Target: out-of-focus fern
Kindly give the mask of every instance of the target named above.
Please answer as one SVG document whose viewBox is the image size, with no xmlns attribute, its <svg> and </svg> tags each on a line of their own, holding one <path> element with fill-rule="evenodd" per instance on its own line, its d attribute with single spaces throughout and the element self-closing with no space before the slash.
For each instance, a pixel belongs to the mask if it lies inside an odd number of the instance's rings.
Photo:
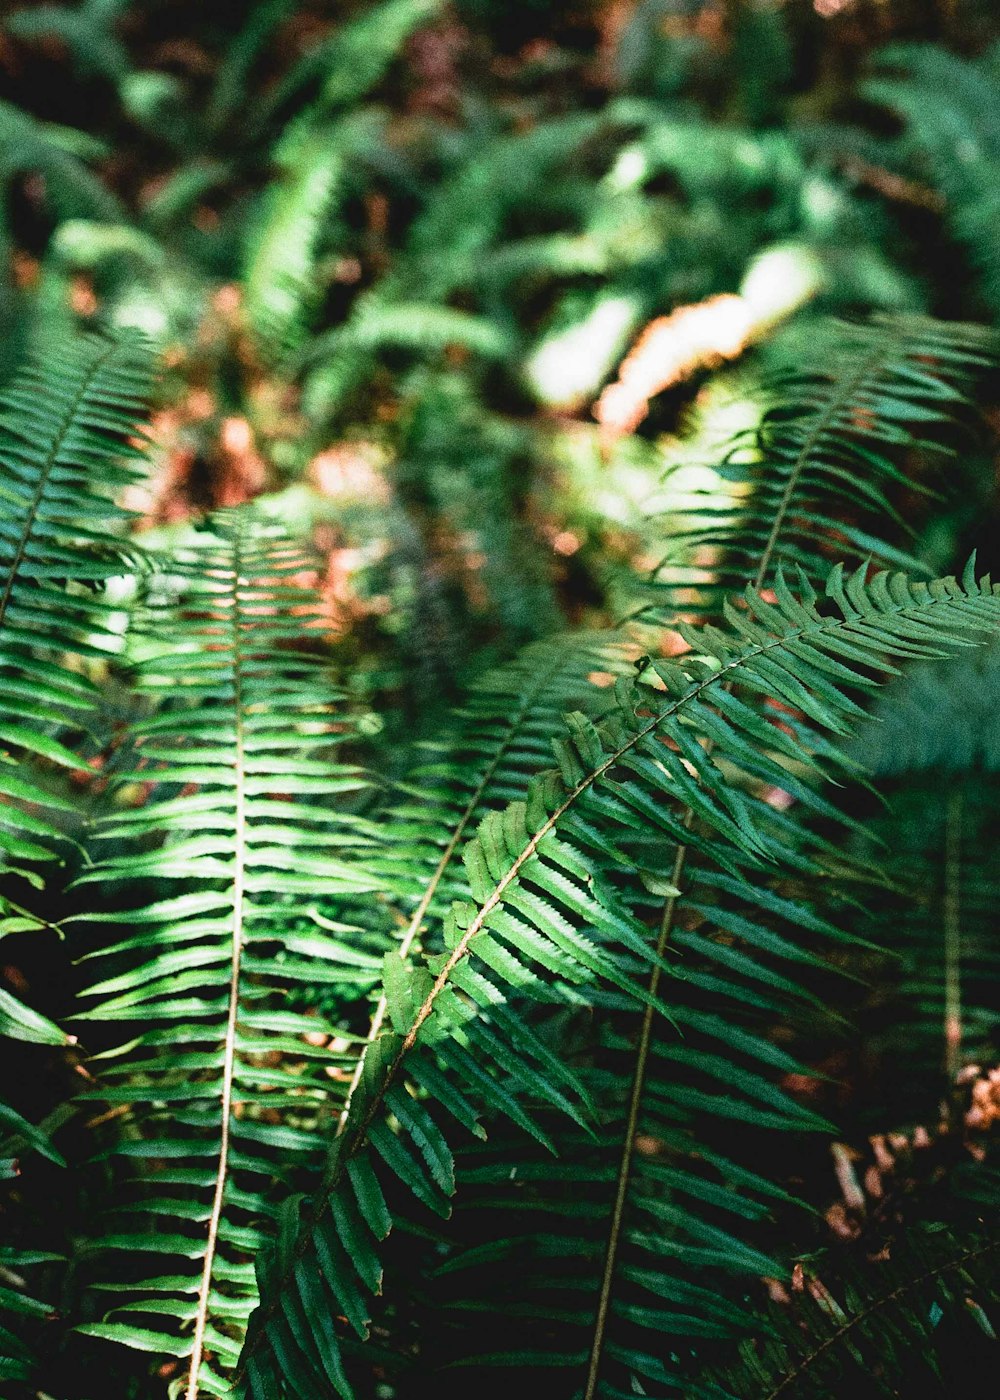
<svg viewBox="0 0 1000 1400">
<path fill-rule="evenodd" d="M 889 687 L 873 708 L 872 721 L 860 731 L 855 751 L 877 778 L 890 810 L 871 821 L 871 836 L 892 851 L 892 889 L 869 905 L 870 924 L 891 932 L 882 936 L 895 961 L 884 970 L 875 1041 L 886 1060 L 884 1075 L 891 1078 L 902 1054 L 907 1065 L 895 1097 L 915 1112 L 928 1097 L 929 1083 L 954 1094 L 956 1075 L 971 1062 L 992 1066 L 1000 1049 L 1000 957 L 995 946 L 995 917 L 1000 875 L 995 856 L 998 794 L 996 703 L 999 663 L 995 646 L 962 660 L 946 679 L 927 667 L 913 667 Z"/>
<path fill-rule="evenodd" d="M 1000 202 L 997 192 L 1000 167 L 1000 120 L 997 116 L 1000 85 L 1000 50 L 992 49 L 977 60 L 966 59 L 933 44 L 905 44 L 884 49 L 878 56 L 879 75 L 866 83 L 863 92 L 871 100 L 895 111 L 906 122 L 902 155 L 944 195 L 944 217 L 980 275 L 982 299 L 994 314 L 1000 309 L 1000 243 L 996 233 Z"/>
<path fill-rule="evenodd" d="M 964 1233 L 918 1228 L 890 1244 L 876 1260 L 826 1268 L 809 1265 L 799 1288 L 758 1320 L 759 1336 L 744 1346 L 740 1362 L 714 1379 L 704 1378 L 684 1392 L 695 1400 L 741 1400 L 749 1394 L 762 1400 L 824 1400 L 832 1394 L 849 1394 L 868 1400 L 910 1393 L 946 1400 L 955 1394 L 986 1396 L 982 1381 L 994 1367 L 997 1342 L 995 1326 L 1000 1306 L 1000 1271 L 997 1264 L 998 1242 L 991 1230 Z"/>
</svg>

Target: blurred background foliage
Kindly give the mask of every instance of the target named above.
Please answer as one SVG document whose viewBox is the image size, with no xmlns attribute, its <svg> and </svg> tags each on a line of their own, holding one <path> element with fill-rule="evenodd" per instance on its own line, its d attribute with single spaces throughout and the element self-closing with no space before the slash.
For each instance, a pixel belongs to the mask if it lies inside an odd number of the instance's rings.
<svg viewBox="0 0 1000 1400">
<path fill-rule="evenodd" d="M 647 565 L 669 529 L 670 495 L 656 495 L 677 426 L 727 391 L 745 425 L 754 418 L 754 386 L 788 317 L 904 309 L 960 318 L 990 312 L 993 162 L 999 157 L 989 6 L 862 0 L 539 4 L 398 0 L 381 5 L 87 2 L 7 7 L 0 32 L 1 360 L 8 371 L 43 322 L 137 327 L 158 341 L 168 368 L 154 430 L 158 469 L 135 506 L 159 536 L 205 508 L 264 497 L 275 515 L 315 531 L 329 564 L 323 590 L 332 624 L 354 640 L 359 680 L 407 707 L 450 695 L 483 664 L 563 625 L 627 613 L 633 567 Z M 646 368 L 632 360 L 623 387 L 607 386 L 645 325 L 672 312 Z M 705 369 L 734 361 L 739 370 L 705 382 Z M 398 685 L 416 665 L 418 685 Z"/>
<path fill-rule="evenodd" d="M 321 616 L 360 732 L 351 741 L 384 786 L 408 773 L 452 706 L 473 723 L 477 680 L 532 641 L 622 621 L 711 616 L 716 557 L 697 557 L 695 579 L 670 563 L 673 542 L 709 509 L 741 510 L 739 461 L 774 406 L 774 384 L 823 347 L 830 315 L 919 314 L 997 325 L 1000 314 L 1000 16 L 987 0 L 336 0 L 78 0 L 78 4 L 5 4 L 0 21 L 0 382 L 35 344 L 81 329 L 140 330 L 160 353 L 148 472 L 126 492 L 140 544 L 182 549 L 205 512 L 249 503 L 317 550 Z M 865 933 L 888 948 L 865 962 L 850 1000 L 860 1037 L 817 1032 L 808 1057 L 822 1077 L 790 1088 L 866 1146 L 831 1163 L 819 1148 L 785 1176 L 817 1209 L 821 1237 L 864 1250 L 927 1183 L 938 1193 L 962 1152 L 941 1113 L 940 1075 L 957 1084 L 977 1132 L 1000 1115 L 995 1072 L 1000 976 L 996 931 L 1000 665 L 989 650 L 944 675 L 916 670 L 892 682 L 884 720 L 858 738 L 856 756 L 873 768 L 878 793 L 850 797 L 867 826 L 852 855 L 874 866 L 883 843 L 895 852 L 894 884 L 857 897 Z M 897 554 L 945 574 L 978 543 L 983 568 L 1000 567 L 995 442 L 959 421 L 948 444 L 958 452 L 923 495 L 902 475 L 887 491 L 906 529 Z M 383 1321 L 371 1394 L 392 1394 L 393 1350 L 408 1353 L 401 1394 L 421 1395 L 418 1334 L 450 1354 L 437 1280 L 414 1284 L 412 1315 Z M 55 1015 L 75 974 L 54 973 L 16 929 L 0 951 L 4 985 Z M 67 1083 L 81 1071 L 59 1048 L 24 1093 L 14 1052 L 11 1102 L 56 1132 Z M 128 707 L 111 673 L 91 740 L 96 791 Z M 104 1355 L 79 1340 L 59 1360 L 60 1400 L 86 1395 Z M 177 1375 L 167 1362 L 153 1391 L 142 1361 L 128 1359 L 100 1393 L 145 1398 Z M 492 1176 L 471 1160 L 467 1240 L 489 1231 Z M 415 1234 L 397 1267 L 424 1278 L 428 1242 Z M 957 966 L 963 966 L 962 1043 L 939 1036 L 955 1012 Z M 1000 422 L 996 382 L 980 393 L 987 424 Z M 85 1176 L 70 1233 L 91 1208 Z M 57 1166 L 42 1160 L 34 1210 Z M 614 680 L 598 654 L 595 684 Z"/>
</svg>

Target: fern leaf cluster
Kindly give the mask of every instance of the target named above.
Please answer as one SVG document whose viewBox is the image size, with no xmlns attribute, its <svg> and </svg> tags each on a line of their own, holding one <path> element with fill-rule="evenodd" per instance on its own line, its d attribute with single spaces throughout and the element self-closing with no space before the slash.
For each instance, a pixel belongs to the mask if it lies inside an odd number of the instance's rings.
<svg viewBox="0 0 1000 1400">
<path fill-rule="evenodd" d="M 156 1272 L 137 1276 L 130 1290 L 144 1296 L 110 1311 L 111 1321 L 88 1326 L 93 1334 L 191 1357 L 190 1392 L 226 1393 L 220 1371 L 236 1360 L 241 1323 L 255 1298 L 252 1256 L 261 1246 L 257 1222 L 279 1154 L 289 1178 L 317 1152 L 315 1134 L 328 1124 L 338 1099 L 327 1056 L 310 1055 L 304 1035 L 333 1036 L 337 1027 L 288 1007 L 290 988 L 365 983 L 376 974 L 378 959 L 306 917 L 301 900 L 368 889 L 359 861 L 348 867 L 342 851 L 365 846 L 365 837 L 329 799 L 364 786 L 357 768 L 334 757 L 351 736 L 351 721 L 338 718 L 322 655 L 307 651 L 309 611 L 294 580 L 310 563 L 298 547 L 253 530 L 250 521 L 221 517 L 212 527 L 219 535 L 171 560 L 169 585 L 180 597 L 153 604 L 136 683 L 141 692 L 168 698 L 133 726 L 135 768 L 118 774 L 119 783 L 151 789 L 140 803 L 113 811 L 98 830 L 96 851 L 113 850 L 80 878 L 126 908 L 111 918 L 118 934 L 87 955 L 84 1023 L 117 1030 L 112 1045 L 98 1056 L 99 1082 L 84 1097 L 128 1107 L 136 1128 L 121 1145 L 123 1171 L 140 1173 L 135 1195 L 94 1244 L 100 1255 L 151 1255 Z M 151 887 L 158 897 L 132 908 L 132 900 Z M 109 1258 L 103 1273 L 121 1271 Z"/>
<path fill-rule="evenodd" d="M 338 8 L 263 0 L 233 12 L 93 0 L 16 10 L 0 22 L 0 239 L 6 255 L 0 294 L 0 1021 L 0 1391 L 24 1399 L 407 1400 L 520 1390 L 563 1400 L 971 1393 L 970 1373 L 997 1346 L 996 1126 L 1000 1119 L 996 902 L 996 482 L 993 53 L 987 15 L 957 39 L 950 6 L 910 24 L 908 0 L 879 8 L 879 40 L 932 33 L 930 42 L 867 44 L 865 6 L 498 6 L 491 0 L 389 0 Z M 611 413 L 619 390 L 642 411 Z"/>
</svg>

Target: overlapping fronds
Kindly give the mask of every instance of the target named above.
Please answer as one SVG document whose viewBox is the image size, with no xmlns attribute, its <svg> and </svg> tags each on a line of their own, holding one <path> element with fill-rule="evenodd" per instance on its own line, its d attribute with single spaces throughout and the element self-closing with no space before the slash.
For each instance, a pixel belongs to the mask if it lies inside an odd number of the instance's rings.
<svg viewBox="0 0 1000 1400">
<path fill-rule="evenodd" d="M 421 741 L 422 759 L 396 786 L 393 799 L 378 824 L 383 836 L 369 858 L 396 902 L 407 913 L 397 952 L 404 961 L 418 949 L 424 933 L 438 930 L 453 901 L 472 897 L 461 851 L 485 815 L 524 798 L 536 773 L 551 757 L 551 743 L 563 730 L 563 715 L 570 709 L 602 710 L 606 704 L 606 689 L 626 668 L 627 645 L 618 634 L 591 635 L 566 634 L 528 647 L 514 660 L 487 673 L 469 692 L 462 707 L 454 713 L 446 737 Z M 374 1040 L 382 1030 L 389 1007 L 383 994 L 373 1010 L 367 1039 Z M 357 1087 L 363 1067 L 359 1061 L 349 1093 Z"/>
<path fill-rule="evenodd" d="M 461 851 L 485 813 L 524 797 L 534 775 L 551 760 L 551 743 L 563 730 L 563 715 L 569 710 L 601 710 L 607 705 L 607 688 L 626 668 L 627 645 L 620 635 L 574 633 L 532 644 L 506 665 L 491 670 L 471 688 L 446 735 L 420 742 L 424 757 L 399 786 L 399 797 L 390 810 L 387 849 L 394 885 L 422 905 L 419 923 L 425 914 L 442 916 L 454 898 L 469 896 L 468 879 L 461 861 Z"/>
<path fill-rule="evenodd" d="M 841 732 L 860 711 L 851 693 L 866 689 L 891 657 L 931 655 L 976 639 L 1000 620 L 1000 592 L 970 574 L 925 585 L 881 573 L 866 586 L 861 573 L 845 579 L 837 569 L 828 582 L 829 612 L 808 588 L 796 598 L 778 576 L 774 604 L 748 591 L 746 613 L 729 608 L 730 634 L 710 629 L 690 635 L 698 653 L 685 663 L 655 663 L 618 692 L 619 708 L 598 727 L 579 715 L 556 747 L 560 770 L 536 781 L 526 800 L 487 816 L 464 853 L 474 902 L 457 902 L 446 919 L 444 951 L 407 975 L 397 953 L 386 956 L 385 989 L 392 1029 L 373 1042 L 320 1191 L 273 1252 L 239 1372 L 250 1395 L 312 1395 L 324 1386 L 351 1395 L 332 1314 L 343 1313 L 364 1336 L 369 1308 L 365 1295 L 381 1288 L 378 1242 L 392 1227 L 385 1196 L 402 1192 L 445 1216 L 453 1186 L 453 1158 L 442 1128 L 449 1118 L 476 1132 L 480 1108 L 502 1112 L 545 1141 L 545 1132 L 525 1106 L 535 1096 L 584 1123 L 590 1111 L 584 1085 L 510 1005 L 510 994 L 552 1002 L 552 987 L 595 980 L 649 1016 L 670 1010 L 649 970 L 663 964 L 665 948 L 605 885 L 617 874 L 632 874 L 679 845 L 704 851 L 719 875 L 740 882 L 743 862 L 758 870 L 783 861 L 791 844 L 754 821 L 754 798 L 734 776 L 787 784 L 787 760 L 806 761 L 819 731 Z M 804 735 L 777 728 L 753 696 L 779 696 L 803 715 Z M 599 1308 L 587 1370 L 591 1395 L 600 1380 L 608 1316 Z M 613 1278 L 623 1216 L 616 1211 L 605 1276 Z M 640 1104 L 646 1077 L 640 1066 L 632 1096 Z M 690 826 L 679 819 L 685 805 L 695 816 Z M 631 1162 L 618 1176 L 627 1192 Z M 625 1152 L 633 1155 L 635 1138 L 626 1133 Z M 650 1379 L 663 1380 L 662 1362 Z"/>
<path fill-rule="evenodd" d="M 99 845 L 110 852 L 83 880 L 114 894 L 113 913 L 80 915 L 117 931 L 85 956 L 84 1035 L 112 1042 L 91 1063 L 98 1082 L 85 1096 L 127 1112 L 128 1128 L 114 1147 L 120 1192 L 94 1245 L 95 1281 L 113 1303 L 106 1321 L 86 1326 L 91 1334 L 186 1360 L 188 1396 L 229 1393 L 224 1378 L 239 1352 L 245 1318 L 255 1303 L 254 1257 L 262 1245 L 275 1179 L 288 1188 L 316 1158 L 316 1131 L 335 1122 L 352 1058 L 325 1048 L 338 1029 L 329 1016 L 287 999 L 293 989 L 361 989 L 377 976 L 378 963 L 347 926 L 320 927 L 307 911 L 316 899 L 373 888 L 362 861 L 347 864 L 344 851 L 365 846 L 365 832 L 350 803 L 366 782 L 355 765 L 335 752 L 356 732 L 319 649 L 309 647 L 310 605 L 296 579 L 311 563 L 301 548 L 237 513 L 216 518 L 210 536 L 168 560 L 135 680 L 158 704 L 136 727 L 136 769 L 118 778 L 126 787 L 120 808 L 98 828 Z"/>
<path fill-rule="evenodd" d="M 716 614 L 723 598 L 747 584 L 766 588 L 778 567 L 800 567 L 815 578 L 835 559 L 856 563 L 869 558 L 888 566 L 921 567 L 886 536 L 907 539 L 908 525 L 895 502 L 900 487 L 919 492 L 928 488 L 916 471 L 914 457 L 950 446 L 945 429 L 961 416 L 977 373 L 996 360 L 997 344 L 994 334 L 980 327 L 893 316 L 862 325 L 811 322 L 799 335 L 790 336 L 782 361 L 763 385 L 767 407 L 758 429 L 736 441 L 720 471 L 724 485 L 690 495 L 671 534 L 671 547 L 657 580 L 671 607 L 692 614 Z"/>
<path fill-rule="evenodd" d="M 411 33 L 434 14 L 440 0 L 389 0 L 334 31 L 330 39 L 308 52 L 280 87 L 273 101 L 277 109 L 303 86 L 318 86 L 318 92 L 281 134 L 273 155 L 280 177 L 269 190 L 259 225 L 249 242 L 250 252 L 245 278 L 247 318 L 266 363 L 274 366 L 302 347 L 324 288 L 318 261 L 322 239 L 329 239 L 335 209 L 346 193 L 350 161 L 376 145 L 380 124 L 377 113 L 365 109 L 343 117 L 344 108 L 361 100 L 376 85 Z M 276 20 L 261 15 L 261 26 Z"/>
<path fill-rule="evenodd" d="M 356 300 L 348 323 L 312 348 L 304 398 L 310 414 L 322 421 L 338 412 L 350 391 L 371 368 L 371 352 L 384 341 L 391 345 L 404 335 L 406 344 L 434 351 L 450 341 L 487 340 L 487 347 L 493 354 L 506 327 L 488 326 L 445 305 L 456 289 L 478 274 L 485 255 L 497 238 L 521 192 L 530 184 L 545 191 L 545 201 L 558 205 L 563 188 L 550 174 L 601 127 L 601 117 L 588 112 L 547 119 L 528 131 L 495 135 L 433 191 L 410 231 L 407 244 L 393 271 Z M 448 259 L 440 257 L 441 247 L 449 247 Z M 410 314 L 416 317 L 413 327 L 406 327 Z"/>
<path fill-rule="evenodd" d="M 998 1240 L 990 1230 L 958 1233 L 948 1230 L 915 1229 L 892 1243 L 864 1265 L 808 1266 L 784 1301 L 760 1319 L 758 1338 L 744 1345 L 740 1362 L 715 1380 L 705 1378 L 685 1392 L 695 1400 L 741 1400 L 749 1394 L 760 1400 L 825 1400 L 832 1395 L 852 1395 L 868 1400 L 908 1393 L 943 1399 L 969 1391 L 993 1370 L 997 1343 L 995 1321 L 1000 1303 L 1000 1272 L 997 1265 Z"/>
</svg>

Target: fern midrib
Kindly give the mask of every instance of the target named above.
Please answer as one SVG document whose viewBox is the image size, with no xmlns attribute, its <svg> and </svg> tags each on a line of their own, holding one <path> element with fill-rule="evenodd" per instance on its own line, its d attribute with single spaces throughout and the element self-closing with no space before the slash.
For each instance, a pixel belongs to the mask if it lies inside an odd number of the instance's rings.
<svg viewBox="0 0 1000 1400">
<path fill-rule="evenodd" d="M 406 928 L 397 950 L 401 958 L 406 959 L 421 929 L 424 918 L 465 833 L 500 763 L 508 752 L 524 721 L 539 697 L 565 664 L 561 656 L 545 673 L 523 700 L 503 742 L 488 765 L 469 801 L 455 830 L 430 878 L 426 889 Z M 363 1051 L 355 1067 L 337 1127 L 335 1136 L 339 1137 L 345 1129 L 351 1102 L 362 1076 L 364 1057 Z M 388 1010 L 388 998 L 383 994 L 376 1005 L 365 1044 L 365 1048 L 375 1040 L 380 1032 Z"/>
<path fill-rule="evenodd" d="M 44 462 L 5 585 L 0 596 L 0 631 L 4 626 L 19 571 L 24 562 L 48 482 L 59 456 L 62 446 L 80 407 L 90 390 L 100 370 L 115 352 L 116 346 L 110 345 L 92 364 L 66 412 L 53 440 Z"/>
<path fill-rule="evenodd" d="M 643 1012 L 621 1157 L 610 1221 L 587 1373 L 582 1400 L 594 1400 L 598 1385 L 618 1255 L 634 1158 L 634 1146 L 644 1090 L 654 1023 L 653 1001 L 661 980 L 661 963 L 672 936 L 678 897 L 672 894 L 665 903 L 656 949 L 657 962 L 653 966 L 647 987 L 649 998 Z M 847 403 L 873 367 L 884 358 L 880 349 L 865 359 L 854 375 L 848 378 L 829 401 L 800 448 L 787 479 L 751 586 L 757 592 L 766 582 L 782 530 L 805 466 L 835 417 Z M 689 848 L 683 844 L 678 846 L 670 883 L 677 888 L 683 875 Z M 685 830 L 692 826 L 695 812 L 688 806 L 682 819 Z M 704 745 L 706 756 L 711 756 L 716 744 L 711 738 Z M 725 682 L 725 690 L 732 690 L 733 680 Z"/>
<path fill-rule="evenodd" d="M 827 1351 L 842 1340 L 849 1332 L 875 1313 L 891 1305 L 898 1298 L 930 1279 L 963 1267 L 969 1263 L 1000 1248 L 1000 1239 L 995 1239 L 980 1247 L 968 1251 L 956 1259 L 952 1259 L 917 1276 L 909 1278 L 888 1293 L 881 1296 L 843 1323 L 829 1336 L 820 1343 L 761 1400 L 773 1400 L 780 1395 L 802 1375 Z"/>
<path fill-rule="evenodd" d="M 851 397 L 872 369 L 884 359 L 884 352 L 879 348 L 862 361 L 855 373 L 847 378 L 826 405 L 798 452 L 784 488 L 751 586 L 756 590 L 762 588 L 767 579 L 782 530 L 803 472 L 813 453 L 839 412 L 849 404 Z"/>
<path fill-rule="evenodd" d="M 229 998 L 224 1046 L 220 1133 L 218 1163 L 198 1298 L 186 1400 L 198 1400 L 199 1376 L 208 1317 L 212 1282 L 227 1181 L 233 1089 L 234 1082 L 243 936 L 247 826 L 245 779 L 245 745 L 243 703 L 241 589 L 241 560 L 240 539 L 238 535 L 233 542 L 233 567 L 234 575 L 230 639 L 233 672 L 235 751 L 234 851 L 232 945 Z"/>
<path fill-rule="evenodd" d="M 800 626 L 765 644 L 753 644 L 719 670 L 698 683 L 648 723 L 577 784 L 531 839 L 489 896 L 450 955 L 431 987 L 383 1080 L 353 1132 L 351 1141 L 337 1154 L 332 1170 L 328 1168 L 317 1194 L 320 1200 L 310 1219 L 313 1224 L 323 1216 L 333 1190 L 339 1183 L 350 1159 L 364 1146 L 368 1131 L 437 1000 L 448 983 L 452 971 L 466 955 L 472 941 L 539 846 L 582 795 L 633 748 L 679 710 L 720 681 L 725 685 L 727 671 L 733 675 L 752 658 L 765 655 L 818 630 Z M 273 1288 L 271 1301 L 257 1310 L 255 1334 L 245 1348 L 237 1374 L 238 1381 L 244 1376 L 246 1360 L 253 1355 L 265 1333 L 266 1324 L 279 1308 L 281 1292 L 309 1245 L 309 1236 L 302 1232 Z M 863 617 L 855 613 L 847 617 L 819 619 L 819 629 L 830 632 L 856 625 Z M 896 616 L 915 606 L 912 599 L 883 611 L 880 616 Z M 930 598 L 925 606 L 943 600 Z"/>
</svg>

